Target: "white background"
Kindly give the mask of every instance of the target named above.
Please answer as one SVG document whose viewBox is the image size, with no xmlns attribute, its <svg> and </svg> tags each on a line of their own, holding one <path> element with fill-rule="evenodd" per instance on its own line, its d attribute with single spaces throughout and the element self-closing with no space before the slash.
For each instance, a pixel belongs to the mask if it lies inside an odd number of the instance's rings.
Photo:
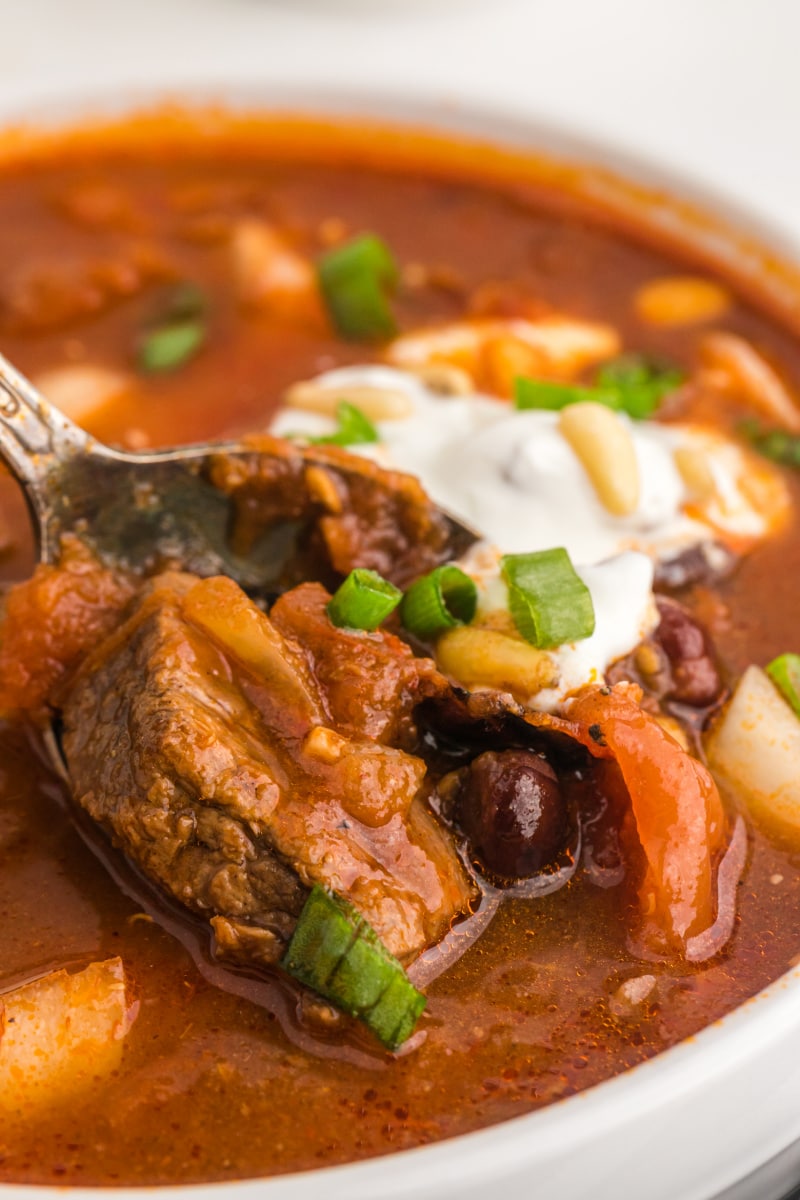
<svg viewBox="0 0 800 1200">
<path fill-rule="evenodd" d="M 348 0 L 0 0 L 0 113 L 21 110 L 68 94 L 207 86 L 213 90 L 234 81 L 245 87 L 293 84 L 393 91 L 508 107 L 668 165 L 732 197 L 796 235 L 800 234 L 800 0 Z"/>
</svg>

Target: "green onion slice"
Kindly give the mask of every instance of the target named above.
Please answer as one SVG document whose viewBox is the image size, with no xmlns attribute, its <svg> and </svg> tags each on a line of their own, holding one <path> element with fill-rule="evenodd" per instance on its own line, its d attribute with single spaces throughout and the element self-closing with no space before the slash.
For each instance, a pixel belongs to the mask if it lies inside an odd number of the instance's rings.
<svg viewBox="0 0 800 1200">
<path fill-rule="evenodd" d="M 600 394 L 597 389 L 575 385 L 569 385 L 519 376 L 515 381 L 515 392 L 514 397 L 515 407 L 519 410 L 537 409 L 541 410 L 558 411 L 570 405 L 583 401 L 593 401 L 607 404 L 610 407 L 617 407 L 615 393 Z"/>
<path fill-rule="evenodd" d="M 139 348 L 138 362 L 141 369 L 150 373 L 164 372 L 176 369 L 193 357 L 202 346 L 206 337 L 206 324 L 199 320 L 185 320 L 180 322 L 163 325 L 146 334 Z"/>
<path fill-rule="evenodd" d="M 766 672 L 796 714 L 800 717 L 800 655 L 792 653 L 784 653 L 777 657 L 766 666 Z"/>
<path fill-rule="evenodd" d="M 379 441 L 379 435 L 375 427 L 361 409 L 347 401 L 343 400 L 337 404 L 336 415 L 338 428 L 332 435 L 307 439 L 313 444 L 323 444 L 345 446 L 375 443 Z"/>
<path fill-rule="evenodd" d="M 571 385 L 550 381 L 520 377 L 515 382 L 515 407 L 519 410 L 539 409 L 557 411 L 577 402 L 591 401 L 625 413 L 635 419 L 645 419 L 653 414 L 664 397 L 680 385 L 683 376 L 675 368 L 663 365 L 642 355 L 628 354 L 606 363 L 598 372 L 593 386 Z"/>
<path fill-rule="evenodd" d="M 202 288 L 194 282 L 184 281 L 173 286 L 167 295 L 163 315 L 164 322 L 178 322 L 204 315 L 208 309 L 208 297 Z"/>
<path fill-rule="evenodd" d="M 316 884 L 306 901 L 281 965 L 287 973 L 365 1024 L 386 1048 L 394 1051 L 410 1036 L 426 1004 L 426 998 L 414 988 L 400 964 L 387 950 L 371 927 L 349 902 Z"/>
<path fill-rule="evenodd" d="M 800 436 L 791 434 L 781 430 L 764 430 L 757 421 L 749 420 L 741 423 L 739 427 L 741 433 L 761 455 L 777 463 L 800 470 Z"/>
<path fill-rule="evenodd" d="M 332 623 L 338 627 L 369 631 L 374 631 L 399 604 L 403 594 L 400 590 L 376 572 L 365 568 L 359 568 L 352 571 L 340 586 L 327 605 L 327 613 Z"/>
<path fill-rule="evenodd" d="M 401 616 L 404 627 L 412 634 L 424 641 L 433 641 L 446 630 L 471 621 L 474 617 L 477 605 L 477 587 L 472 579 L 454 564 L 446 564 L 436 568 L 427 575 L 416 581 L 407 591 L 402 601 Z"/>
<path fill-rule="evenodd" d="M 322 294 L 336 329 L 346 339 L 360 341 L 377 341 L 389 339 L 396 333 L 397 326 L 388 298 L 397 286 L 399 271 L 392 253 L 383 241 L 375 235 L 365 234 L 328 252 L 317 261 L 317 273 Z"/>
<path fill-rule="evenodd" d="M 646 355 L 629 353 L 608 362 L 599 369 L 596 376 L 596 384 L 601 391 L 615 391 L 618 398 L 618 407 L 634 419 L 646 419 L 655 412 L 664 398 L 679 387 L 683 381 L 683 374 L 672 365 Z"/>
<path fill-rule="evenodd" d="M 576 573 L 566 550 L 562 547 L 533 553 L 505 556 L 501 561 L 501 571 L 508 588 L 510 613 L 518 630 L 525 639 L 537 647 L 550 648 L 589 637 L 595 629 L 595 613 L 589 589 Z"/>
</svg>

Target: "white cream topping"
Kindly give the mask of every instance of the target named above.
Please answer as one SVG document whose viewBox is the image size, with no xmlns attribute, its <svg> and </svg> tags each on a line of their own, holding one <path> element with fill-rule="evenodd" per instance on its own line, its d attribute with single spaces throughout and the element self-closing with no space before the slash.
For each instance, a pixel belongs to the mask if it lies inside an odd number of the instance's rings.
<svg viewBox="0 0 800 1200">
<path fill-rule="evenodd" d="M 317 383 L 346 397 L 347 387 L 366 386 L 405 391 L 413 405 L 412 414 L 404 419 L 376 423 L 382 443 L 352 449 L 418 477 L 434 500 L 511 554 L 564 545 L 574 562 L 596 562 L 627 549 L 638 549 L 656 558 L 668 558 L 693 545 L 718 537 L 759 538 L 769 532 L 769 517 L 753 505 L 742 482 L 749 470 L 744 451 L 724 436 L 695 426 L 623 419 L 632 434 L 642 490 L 638 505 L 630 516 L 614 516 L 601 505 L 581 461 L 559 430 L 558 414 L 541 410 L 515 411 L 507 403 L 484 395 L 442 396 L 429 391 L 413 374 L 379 365 L 339 369 L 320 376 Z M 679 447 L 697 448 L 705 456 L 718 493 L 716 504 L 697 506 L 693 516 L 685 511 L 693 499 L 673 457 Z M 271 426 L 274 433 L 326 434 L 335 427 L 332 419 L 296 409 L 282 409 Z"/>
<path fill-rule="evenodd" d="M 749 459 L 734 442 L 706 428 L 622 419 L 630 431 L 640 475 L 640 502 L 629 516 L 615 516 L 602 505 L 582 463 L 559 429 L 559 414 L 541 410 L 515 411 L 507 403 L 479 393 L 444 397 L 429 390 L 414 374 L 386 367 L 365 365 L 322 374 L 315 383 L 347 399 L 347 387 L 367 386 L 405 392 L 413 404 L 409 417 L 376 422 L 381 443 L 351 448 L 383 464 L 416 475 L 436 502 L 483 534 L 485 539 L 462 564 L 479 583 L 481 611 L 507 607 L 507 595 L 498 571 L 500 553 L 524 553 L 563 545 L 591 592 L 597 621 L 592 637 L 553 651 L 559 678 L 557 686 L 534 697 L 538 707 L 554 708 L 575 687 L 600 680 L 610 663 L 632 650 L 657 624 L 652 589 L 654 559 L 671 558 L 688 547 L 715 539 L 756 539 L 768 534 L 773 513 L 761 511 L 752 501 L 747 484 Z M 694 498 L 675 461 L 675 451 L 683 447 L 701 452 L 714 484 L 714 497 Z M 332 418 L 285 407 L 270 427 L 275 434 L 325 435 L 336 427 Z"/>
<path fill-rule="evenodd" d="M 609 665 L 632 650 L 655 629 L 659 619 L 652 591 L 654 566 L 651 558 L 639 552 L 627 551 L 596 564 L 576 567 L 577 573 L 589 589 L 595 611 L 595 629 L 590 637 L 549 650 L 555 665 L 558 680 L 553 687 L 540 691 L 529 698 L 540 709 L 551 711 L 557 708 L 569 693 L 585 684 L 601 682 Z M 500 574 L 499 551 L 484 542 L 477 545 L 461 560 L 461 567 L 476 580 L 478 588 L 478 619 L 498 610 L 508 610 L 507 588 Z"/>
</svg>

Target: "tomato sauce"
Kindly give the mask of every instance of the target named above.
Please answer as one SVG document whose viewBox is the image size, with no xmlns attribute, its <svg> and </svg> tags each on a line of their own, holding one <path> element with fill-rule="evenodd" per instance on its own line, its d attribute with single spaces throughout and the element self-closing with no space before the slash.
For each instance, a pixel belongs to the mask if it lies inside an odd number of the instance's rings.
<svg viewBox="0 0 800 1200">
<path fill-rule="evenodd" d="M 747 869 L 739 889 L 736 933 L 722 954 L 701 966 L 641 961 L 629 941 L 632 896 L 619 886 L 597 887 L 580 871 L 566 888 L 541 900 L 507 902 L 478 942 L 427 990 L 429 1001 L 421 1032 L 394 1060 L 361 1043 L 315 1040 L 298 1016 L 296 993 L 284 985 L 229 981 L 191 929 L 177 939 L 175 917 L 154 920 L 122 866 L 113 875 L 82 839 L 63 788 L 50 772 L 37 733 L 5 722 L 0 728 L 0 982 L 3 991 L 53 970 L 120 955 L 140 1006 L 119 1071 L 73 1105 L 4 1120 L 0 1129 L 0 1181 L 54 1184 L 169 1184 L 269 1175 L 365 1158 L 469 1132 L 564 1098 L 637 1064 L 705 1027 L 788 969 L 800 947 L 800 851 L 751 828 Z M 172 151 L 122 144 L 110 133 L 0 166 L 0 349 L 29 376 L 69 363 L 93 363 L 124 372 L 133 380 L 124 395 L 86 424 L 105 441 L 137 448 L 222 437 L 265 428 L 286 386 L 336 365 L 368 360 L 370 350 L 341 342 L 325 326 L 242 309 L 228 249 L 235 223 L 252 216 L 272 222 L 303 254 L 317 255 L 337 227 L 381 234 L 405 269 L 396 307 L 401 330 L 459 317 L 492 302 L 492 289 L 523 293 L 567 313 L 612 323 L 628 348 L 660 354 L 689 369 L 696 356 L 696 329 L 648 327 L 637 318 L 631 298 L 647 280 L 697 270 L 697 252 L 670 248 L 555 190 L 482 169 L 480 156 L 438 172 L 430 162 L 326 161 L 253 138 L 236 146 L 188 135 Z M 680 598 L 705 618 L 729 676 L 797 645 L 795 584 L 800 566 L 800 528 L 797 524 L 747 557 L 713 594 L 699 584 Z M 165 288 L 182 280 L 199 285 L 208 297 L 208 343 L 183 369 L 153 377 L 136 373 L 135 353 L 144 328 L 158 315 Z M 724 326 L 752 340 L 800 386 L 800 348 L 790 332 L 729 283 L 737 297 Z M 0 506 L 14 542 L 0 560 L 0 577 L 7 583 L 26 576 L 33 560 L 23 507 L 10 478 L 1 479 Z M 627 1008 L 618 987 L 646 975 L 654 977 L 645 1003 Z"/>
</svg>

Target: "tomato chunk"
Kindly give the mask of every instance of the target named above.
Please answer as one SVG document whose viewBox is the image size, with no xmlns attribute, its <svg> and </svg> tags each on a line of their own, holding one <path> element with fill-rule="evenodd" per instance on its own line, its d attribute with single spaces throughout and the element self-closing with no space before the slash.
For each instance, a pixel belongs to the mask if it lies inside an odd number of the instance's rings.
<svg viewBox="0 0 800 1200">
<path fill-rule="evenodd" d="M 77 538 L 69 537 L 64 539 L 59 566 L 39 565 L 32 578 L 12 588 L 6 598 L 5 611 L 0 629 L 0 713 L 24 711 L 35 718 L 46 717 L 56 686 L 89 650 L 116 626 L 122 609 L 132 594 L 132 587 L 126 578 L 103 567 Z"/>
<path fill-rule="evenodd" d="M 726 819 L 717 787 L 705 766 L 688 754 L 637 702 L 636 689 L 624 685 L 613 689 L 588 689 L 578 694 L 569 709 L 569 719 L 589 733 L 580 738 L 597 757 L 612 757 L 619 765 L 630 799 L 638 836 L 648 865 L 638 893 L 646 930 L 659 935 L 672 947 L 685 952 L 689 939 L 713 925 L 715 901 L 714 873 L 715 859 L 725 840 Z"/>
</svg>

